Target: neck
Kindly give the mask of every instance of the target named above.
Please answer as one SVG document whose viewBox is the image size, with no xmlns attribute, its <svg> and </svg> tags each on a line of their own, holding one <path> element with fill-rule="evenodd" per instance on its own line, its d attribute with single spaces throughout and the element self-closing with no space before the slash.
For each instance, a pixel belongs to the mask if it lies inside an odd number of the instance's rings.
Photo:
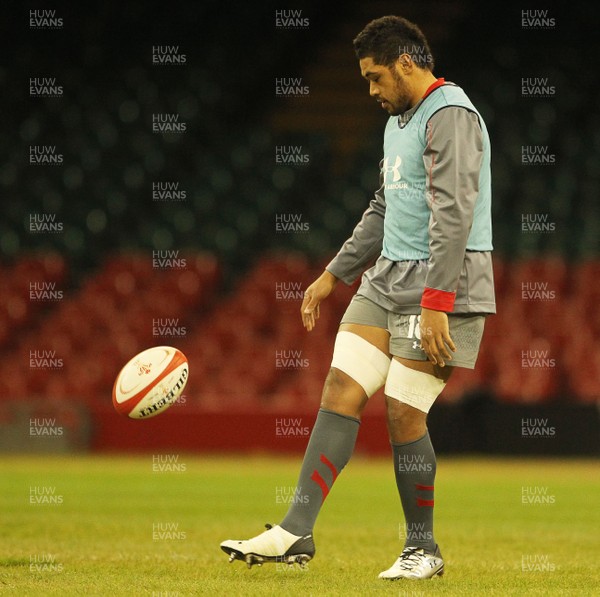
<svg viewBox="0 0 600 597">
<path fill-rule="evenodd" d="M 435 83 L 437 79 L 431 71 L 427 70 L 419 74 L 413 85 L 413 93 L 411 99 L 411 107 L 417 104 L 423 97 L 428 88 L 434 83 Z"/>
</svg>

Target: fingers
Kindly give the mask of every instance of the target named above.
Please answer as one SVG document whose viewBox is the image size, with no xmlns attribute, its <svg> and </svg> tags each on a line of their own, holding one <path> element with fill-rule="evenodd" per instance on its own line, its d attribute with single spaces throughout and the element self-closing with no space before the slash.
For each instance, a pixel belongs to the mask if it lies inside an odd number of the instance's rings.
<svg viewBox="0 0 600 597">
<path fill-rule="evenodd" d="M 432 364 L 444 367 L 447 361 L 452 360 L 452 356 L 450 351 L 456 352 L 456 347 L 448 333 L 428 334 L 422 332 L 421 341 L 421 345 L 429 360 Z"/>
<path fill-rule="evenodd" d="M 309 332 L 314 328 L 315 324 L 315 316 L 314 311 L 309 310 L 308 305 L 303 304 L 301 314 L 303 325 Z"/>
<path fill-rule="evenodd" d="M 301 308 L 301 316 L 304 327 L 310 332 L 315 326 L 320 316 L 320 302 L 329 296 L 337 283 L 337 278 L 327 271 L 324 271 L 322 275 L 306 289 Z"/>
<path fill-rule="evenodd" d="M 301 315 L 303 324 L 307 331 L 312 331 L 316 325 L 316 321 L 320 315 L 319 301 L 309 290 L 305 294 L 301 308 Z"/>
<path fill-rule="evenodd" d="M 435 365 L 440 363 L 440 366 L 443 366 L 438 359 L 439 355 L 436 347 L 434 342 L 429 340 L 426 336 L 422 336 L 421 341 L 421 346 L 426 354 L 430 362 Z"/>
<path fill-rule="evenodd" d="M 430 362 L 435 365 L 439 365 L 441 367 L 445 367 L 445 362 L 440 354 L 437 343 L 433 340 L 430 342 L 422 343 L 423 348 Z"/>
<path fill-rule="evenodd" d="M 444 336 L 444 340 L 445 344 L 449 347 L 452 352 L 456 352 L 457 349 L 452 339 L 449 334 L 450 333 L 445 333 Z M 449 358 L 452 358 L 451 354 Z"/>
<path fill-rule="evenodd" d="M 314 330 L 315 324 L 315 320 L 314 313 L 306 313 L 302 315 L 303 323 L 303 324 L 307 331 L 311 332 L 313 328 Z"/>
</svg>

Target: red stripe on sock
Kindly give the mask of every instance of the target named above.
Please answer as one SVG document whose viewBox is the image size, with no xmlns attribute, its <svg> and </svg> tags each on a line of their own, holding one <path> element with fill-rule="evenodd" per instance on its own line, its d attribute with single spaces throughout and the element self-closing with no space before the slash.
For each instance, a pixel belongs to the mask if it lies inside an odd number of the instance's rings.
<svg viewBox="0 0 600 597">
<path fill-rule="evenodd" d="M 323 502 L 327 496 L 329 492 L 329 488 L 322 477 L 316 469 L 315 469 L 311 475 L 311 479 L 319 485 L 322 491 L 323 497 L 322 496 Z"/>
<path fill-rule="evenodd" d="M 434 500 L 427 500 L 417 497 L 417 506 L 420 507 L 433 507 L 434 505 Z"/>
<path fill-rule="evenodd" d="M 320 457 L 321 462 L 325 464 L 331 471 L 333 476 L 333 481 L 334 483 L 338 475 L 338 472 L 336 468 L 330 460 L 323 454 L 321 454 Z"/>
<path fill-rule="evenodd" d="M 432 491 L 434 490 L 434 486 L 432 484 L 431 486 L 427 485 L 415 484 L 415 486 L 417 490 Z"/>
</svg>

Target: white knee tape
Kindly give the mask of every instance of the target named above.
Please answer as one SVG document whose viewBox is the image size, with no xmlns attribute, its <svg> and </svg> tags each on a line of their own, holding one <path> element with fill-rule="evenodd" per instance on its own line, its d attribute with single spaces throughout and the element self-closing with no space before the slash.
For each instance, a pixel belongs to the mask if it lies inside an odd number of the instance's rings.
<svg viewBox="0 0 600 597">
<path fill-rule="evenodd" d="M 414 370 L 393 359 L 390 366 L 385 388 L 385 394 L 390 397 L 407 404 L 423 412 L 428 413 L 433 403 L 442 391 L 446 384 L 440 379 L 432 375 L 419 371 Z"/>
<path fill-rule="evenodd" d="M 356 334 L 346 331 L 342 331 L 337 333 L 331 366 L 343 371 L 361 386 L 369 397 L 384 385 L 390 364 L 390 358 L 376 347 Z"/>
</svg>

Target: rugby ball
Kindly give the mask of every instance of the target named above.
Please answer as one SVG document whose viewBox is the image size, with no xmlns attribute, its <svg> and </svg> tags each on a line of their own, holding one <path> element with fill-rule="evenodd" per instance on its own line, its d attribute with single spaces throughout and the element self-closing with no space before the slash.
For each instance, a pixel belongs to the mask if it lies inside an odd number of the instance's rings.
<svg viewBox="0 0 600 597">
<path fill-rule="evenodd" d="M 147 349 L 133 357 L 121 370 L 116 379 L 113 387 L 112 398 L 114 408 L 122 415 L 135 419 L 146 419 L 161 413 L 174 403 L 181 394 L 187 382 L 189 371 L 188 360 L 180 350 L 167 346 L 160 346 Z"/>
</svg>

